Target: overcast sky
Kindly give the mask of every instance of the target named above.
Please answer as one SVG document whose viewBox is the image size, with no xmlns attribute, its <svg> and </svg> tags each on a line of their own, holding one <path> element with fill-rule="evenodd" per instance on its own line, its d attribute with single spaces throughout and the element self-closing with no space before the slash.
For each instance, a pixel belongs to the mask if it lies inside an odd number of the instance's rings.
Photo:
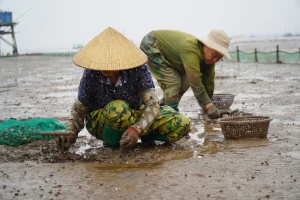
<svg viewBox="0 0 300 200">
<path fill-rule="evenodd" d="M 230 37 L 241 35 L 250 35 L 254 34 L 262 35 L 271 34 L 300 33 L 300 0 L 147 0 L 37 0 L 0 0 L 0 10 L 13 12 L 13 20 L 19 23 L 15 28 L 17 33 L 16 37 L 19 53 L 25 53 L 71 49 L 73 44 L 85 44 L 98 34 L 109 26 L 114 28 L 138 45 L 145 34 L 152 30 L 161 29 L 174 29 L 188 32 L 196 36 L 206 36 L 212 28 L 224 29 Z M 12 52 L 12 48 L 8 46 L 0 39 L 1 52 Z M 3 37 L 11 42 L 10 34 Z"/>
</svg>

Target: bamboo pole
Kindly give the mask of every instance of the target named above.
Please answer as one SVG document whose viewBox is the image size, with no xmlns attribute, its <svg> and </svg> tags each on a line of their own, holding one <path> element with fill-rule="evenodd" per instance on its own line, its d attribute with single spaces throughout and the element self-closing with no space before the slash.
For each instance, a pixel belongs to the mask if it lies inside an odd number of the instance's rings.
<svg viewBox="0 0 300 200">
<path fill-rule="evenodd" d="M 277 45 L 276 56 L 277 63 L 280 63 L 279 58 L 279 45 Z"/>
<path fill-rule="evenodd" d="M 258 62 L 257 55 L 257 51 L 255 47 L 254 51 L 255 55 L 255 62 Z"/>
<path fill-rule="evenodd" d="M 238 46 L 236 47 L 237 53 L 237 62 L 240 62 L 239 54 L 239 50 Z"/>
</svg>

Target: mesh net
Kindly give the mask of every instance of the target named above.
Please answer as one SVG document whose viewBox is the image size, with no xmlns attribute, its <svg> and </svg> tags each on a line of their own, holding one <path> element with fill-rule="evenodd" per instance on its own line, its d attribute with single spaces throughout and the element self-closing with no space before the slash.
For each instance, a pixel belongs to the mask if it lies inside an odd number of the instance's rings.
<svg viewBox="0 0 300 200">
<path fill-rule="evenodd" d="M 279 56 L 279 60 L 280 60 L 287 63 L 291 63 L 300 62 L 300 52 L 290 53 L 284 52 L 280 52 Z"/>
<path fill-rule="evenodd" d="M 240 50 L 239 51 L 239 55 L 238 55 L 237 56 L 237 51 L 235 51 L 229 52 L 231 59 L 231 61 L 238 61 L 238 56 L 240 57 L 239 58 L 240 62 L 255 62 L 273 63 L 277 63 L 277 53 L 276 51 L 266 52 L 261 52 L 257 51 L 256 53 L 257 61 L 256 61 L 255 56 L 255 52 L 244 52 Z M 292 53 L 282 51 L 278 50 L 278 61 L 284 63 L 300 63 L 300 48 L 299 51 Z M 44 53 L 40 55 L 49 56 L 71 56 L 71 57 L 75 56 L 77 52 L 51 52 L 47 53 Z"/>
<path fill-rule="evenodd" d="M 36 140 L 41 140 L 42 138 L 40 134 L 41 131 L 52 131 L 65 130 L 67 127 L 67 125 L 61 123 L 57 120 L 53 118 L 32 118 L 34 119 L 25 120 L 21 120 L 9 119 L 0 123 L 0 145 L 6 145 L 14 147 L 32 142 Z"/>
<path fill-rule="evenodd" d="M 241 51 L 240 50 L 238 55 L 237 52 L 236 50 L 235 52 L 231 52 L 229 53 L 232 61 L 238 61 L 238 57 L 239 55 L 239 60 L 242 62 L 256 62 L 255 55 L 255 53 L 254 52 L 250 53 Z M 285 63 L 300 63 L 300 51 L 298 52 L 290 53 L 282 51 L 279 51 L 278 56 L 279 61 Z M 256 52 L 257 62 L 273 63 L 276 63 L 277 61 L 277 52 L 275 51 L 271 52 Z"/>
</svg>

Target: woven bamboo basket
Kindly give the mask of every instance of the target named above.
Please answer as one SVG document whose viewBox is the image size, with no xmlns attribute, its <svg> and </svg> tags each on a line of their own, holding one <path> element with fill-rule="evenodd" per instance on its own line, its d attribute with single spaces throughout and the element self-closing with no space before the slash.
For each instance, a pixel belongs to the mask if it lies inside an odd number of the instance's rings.
<svg viewBox="0 0 300 200">
<path fill-rule="evenodd" d="M 267 136 L 268 133 L 269 123 L 273 119 L 267 116 L 240 116 L 238 117 L 229 117 L 221 119 L 220 122 L 221 130 L 224 135 L 225 139 L 233 139 L 252 138 L 263 138 Z"/>
<path fill-rule="evenodd" d="M 219 109 L 229 109 L 231 105 L 232 105 L 234 101 L 234 96 L 236 95 L 230 94 L 214 94 L 212 98 L 212 103 Z"/>
</svg>

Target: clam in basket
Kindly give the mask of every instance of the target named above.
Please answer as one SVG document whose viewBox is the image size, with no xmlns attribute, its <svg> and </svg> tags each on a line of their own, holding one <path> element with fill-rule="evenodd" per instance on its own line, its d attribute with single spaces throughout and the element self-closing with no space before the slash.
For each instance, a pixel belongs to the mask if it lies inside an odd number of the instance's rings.
<svg viewBox="0 0 300 200">
<path fill-rule="evenodd" d="M 269 123 L 273 119 L 267 116 L 240 116 L 238 117 L 232 117 L 222 118 L 220 121 L 221 130 L 224 135 L 225 139 L 233 139 L 252 138 L 263 138 L 267 136 L 268 133 Z"/>
<path fill-rule="evenodd" d="M 230 94 L 214 94 L 212 98 L 212 103 L 219 109 L 229 109 L 233 103 L 234 101 L 234 96 L 236 95 Z"/>
</svg>

